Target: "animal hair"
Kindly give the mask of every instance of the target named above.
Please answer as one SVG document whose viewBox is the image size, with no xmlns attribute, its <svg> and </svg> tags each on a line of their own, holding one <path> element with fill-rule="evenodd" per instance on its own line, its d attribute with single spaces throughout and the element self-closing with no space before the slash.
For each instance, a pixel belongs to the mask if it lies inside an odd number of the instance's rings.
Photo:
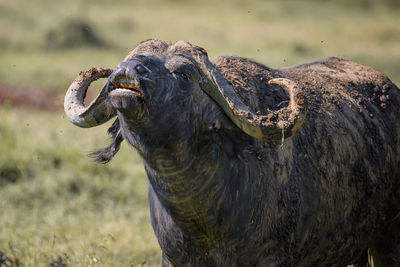
<svg viewBox="0 0 400 267">
<path fill-rule="evenodd" d="M 104 164 L 108 163 L 116 154 L 119 151 L 121 142 L 124 140 L 122 136 L 120 128 L 119 119 L 116 119 L 108 130 L 107 133 L 111 135 L 113 140 L 113 141 L 109 146 L 99 150 L 91 153 L 88 155 L 94 158 L 96 162 Z"/>
</svg>

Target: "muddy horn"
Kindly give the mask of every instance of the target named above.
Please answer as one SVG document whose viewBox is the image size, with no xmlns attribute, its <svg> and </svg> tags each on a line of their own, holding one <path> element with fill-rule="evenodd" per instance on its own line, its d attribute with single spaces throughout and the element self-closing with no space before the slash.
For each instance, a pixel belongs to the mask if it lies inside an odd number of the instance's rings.
<svg viewBox="0 0 400 267">
<path fill-rule="evenodd" d="M 184 41 L 180 41 L 175 44 L 176 47 L 183 48 L 193 56 L 199 65 L 201 70 L 212 84 L 208 81 L 203 83 L 202 89 L 218 103 L 232 121 L 243 131 L 249 135 L 258 139 L 266 141 L 278 141 L 288 137 L 295 133 L 300 127 L 305 119 L 304 96 L 295 82 L 288 79 L 279 78 L 270 80 L 269 83 L 281 86 L 289 94 L 290 98 L 288 106 L 264 115 L 255 115 L 243 102 L 236 93 L 233 88 L 221 74 L 217 68 L 209 61 L 206 51 L 200 47 L 194 46 Z"/>
<path fill-rule="evenodd" d="M 104 123 L 116 115 L 115 109 L 114 111 L 105 100 L 106 96 L 106 84 L 94 101 L 92 101 L 88 107 L 84 107 L 84 99 L 90 83 L 98 79 L 110 76 L 113 71 L 112 69 L 104 68 L 97 69 L 93 68 L 81 73 L 70 86 L 65 96 L 64 105 L 65 112 L 71 122 L 76 125 L 82 127 L 93 127 Z M 168 46 L 168 44 L 164 42 L 156 40 L 147 40 L 138 45 L 135 49 L 131 51 L 124 61 L 126 61 L 141 53 L 152 52 L 160 52 L 165 50 Z"/>
<path fill-rule="evenodd" d="M 88 107 L 84 107 L 84 101 L 88 87 L 94 81 L 101 78 L 105 78 L 111 75 L 113 69 L 104 68 L 96 69 L 98 68 L 93 68 L 87 71 L 79 73 L 79 75 L 70 86 L 66 94 L 64 102 L 64 109 L 67 116 L 72 123 L 80 127 L 88 128 L 89 127 L 93 127 L 104 123 L 117 114 L 105 100 L 107 84 L 103 86 L 102 90 L 96 98 L 90 103 Z"/>
<path fill-rule="evenodd" d="M 266 141 L 278 141 L 291 136 L 300 128 L 305 119 L 304 98 L 303 94 L 298 87 L 296 83 L 288 79 L 280 78 L 273 79 L 268 82 L 271 84 L 275 84 L 280 86 L 288 93 L 290 98 L 288 106 L 275 111 L 271 111 L 267 114 L 263 115 L 256 115 L 245 105 L 229 83 L 222 76 L 216 68 L 209 62 L 205 62 L 203 70 L 207 73 L 214 86 L 203 88 L 222 108 L 228 116 L 242 131 L 255 138 Z"/>
</svg>

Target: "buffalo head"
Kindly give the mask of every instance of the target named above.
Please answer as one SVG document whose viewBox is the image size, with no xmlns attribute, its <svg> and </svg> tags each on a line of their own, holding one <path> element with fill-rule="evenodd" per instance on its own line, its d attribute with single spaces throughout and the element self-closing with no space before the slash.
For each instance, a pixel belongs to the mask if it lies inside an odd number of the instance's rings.
<svg viewBox="0 0 400 267">
<path fill-rule="evenodd" d="M 266 141 L 280 140 L 293 134 L 300 126 L 304 118 L 303 95 L 294 82 L 287 79 L 278 78 L 270 80 L 269 84 L 277 84 L 284 88 L 290 97 L 289 104 L 284 108 L 260 115 L 254 113 L 240 99 L 233 88 L 210 61 L 205 50 L 184 41 L 180 41 L 174 44 L 168 44 L 161 41 L 149 40 L 142 43 L 136 48 L 112 71 L 108 69 L 93 69 L 83 73 L 72 83 L 65 97 L 65 111 L 71 122 L 81 127 L 92 127 L 103 123 L 117 115 L 130 125 L 137 131 L 148 128 L 150 124 L 164 124 L 170 126 L 178 121 L 182 121 L 189 124 L 207 113 L 222 110 L 238 128 L 247 134 L 255 138 Z M 84 107 L 83 102 L 87 89 L 91 81 L 108 76 L 108 80 L 98 96 L 88 107 Z"/>
</svg>

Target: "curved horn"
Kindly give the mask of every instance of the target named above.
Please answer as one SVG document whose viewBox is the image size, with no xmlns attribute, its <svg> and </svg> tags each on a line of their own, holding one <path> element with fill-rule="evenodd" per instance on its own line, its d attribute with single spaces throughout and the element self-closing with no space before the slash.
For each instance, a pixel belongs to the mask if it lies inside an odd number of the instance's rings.
<svg viewBox="0 0 400 267">
<path fill-rule="evenodd" d="M 288 106 L 279 110 L 271 111 L 265 115 L 256 115 L 243 103 L 241 99 L 236 93 L 232 87 L 219 72 L 215 67 L 209 67 L 208 70 L 209 75 L 216 88 L 207 87 L 203 88 L 222 108 L 231 120 L 243 131 L 249 135 L 258 139 L 266 141 L 276 141 L 281 140 L 294 134 L 300 127 L 304 121 L 305 117 L 304 100 L 304 96 L 298 87 L 296 83 L 288 79 L 280 78 L 270 80 L 269 84 L 275 84 L 281 86 L 289 94 L 290 98 Z"/>
<path fill-rule="evenodd" d="M 84 101 L 88 87 L 93 81 L 110 76 L 113 70 L 106 68 L 93 68 L 91 69 L 80 73 L 79 75 L 70 86 L 66 94 L 64 101 L 64 109 L 67 116 L 72 123 L 80 127 L 88 128 L 89 127 L 93 127 L 104 123 L 116 115 L 115 110 L 105 102 L 107 91 L 106 93 L 107 84 L 105 84 L 97 97 L 90 103 L 88 107 L 84 107 Z"/>
<path fill-rule="evenodd" d="M 256 115 L 242 101 L 233 88 L 221 74 L 217 68 L 209 61 L 206 51 L 202 48 L 190 44 L 184 41 L 179 41 L 170 48 L 171 50 L 188 52 L 195 60 L 206 77 L 208 81 L 201 84 L 202 89 L 212 98 L 218 103 L 227 115 L 242 131 L 255 138 L 266 141 L 277 141 L 290 136 L 298 130 L 304 121 L 306 113 L 304 107 L 304 95 L 294 81 L 281 78 L 271 80 L 269 84 L 277 84 L 284 88 L 290 96 L 289 105 L 286 107 L 276 111 L 272 111 L 268 114 L 264 115 Z"/>
<path fill-rule="evenodd" d="M 279 119 L 277 122 L 270 122 L 269 131 L 274 134 L 278 133 L 280 129 L 282 133 L 281 137 L 283 141 L 285 135 L 288 137 L 294 134 L 300 128 L 304 121 L 306 113 L 304 105 L 304 95 L 295 82 L 291 80 L 284 78 L 274 78 L 269 81 L 269 84 L 273 84 L 281 86 L 289 95 L 289 102 L 288 106 L 277 111 L 270 111 L 275 116 L 276 114 Z"/>
<path fill-rule="evenodd" d="M 67 116 L 72 123 L 78 126 L 87 128 L 99 125 L 107 121 L 117 114 L 105 100 L 107 93 L 107 84 L 103 86 L 101 91 L 94 101 L 92 101 L 88 107 L 84 107 L 84 100 L 88 88 L 92 81 L 110 76 L 113 71 L 112 69 L 104 68 L 94 68 L 81 73 L 70 86 L 66 94 L 64 102 L 64 109 Z M 138 54 L 143 53 L 160 53 L 168 47 L 168 44 L 162 41 L 149 39 L 141 43 L 132 51 L 129 54 L 124 61 L 128 60 Z"/>
</svg>

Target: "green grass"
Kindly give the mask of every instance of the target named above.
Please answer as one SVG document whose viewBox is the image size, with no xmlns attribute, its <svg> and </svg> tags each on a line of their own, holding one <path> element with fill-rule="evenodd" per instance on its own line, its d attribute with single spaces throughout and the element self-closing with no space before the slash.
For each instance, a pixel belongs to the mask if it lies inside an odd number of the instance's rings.
<svg viewBox="0 0 400 267">
<path fill-rule="evenodd" d="M 212 58 L 222 55 L 237 55 L 254 59 L 272 67 L 281 67 L 338 55 L 372 66 L 388 75 L 395 83 L 400 84 L 400 4 L 395 0 L 345 0 L 323 1 L 310 0 L 228 1 L 140 0 L 136 1 L 74 0 L 67 1 L 39 0 L 35 1 L 23 0 L 8 1 L 0 0 L 0 83 L 54 90 L 63 93 L 79 71 L 95 66 L 115 67 L 142 39 L 155 38 L 172 42 L 183 39 L 204 47 Z M 54 113 L 25 111 L 3 108 L 0 113 L 0 251 L 20 266 L 111 266 L 159 266 L 161 254 L 150 225 L 147 198 L 147 180 L 140 160 L 134 151 L 125 144 L 112 162 L 106 165 L 95 164 L 86 154 L 106 145 L 108 141 L 105 134 L 107 125 L 92 129 L 77 129 L 66 120 L 61 111 Z"/>
<path fill-rule="evenodd" d="M 339 55 L 370 65 L 384 72 L 396 82 L 400 84 L 400 30 L 399 26 L 400 4 L 392 0 L 317 1 L 313 0 L 296 1 L 292 0 L 246 1 L 185 1 L 175 0 L 163 1 L 159 0 L 137 1 L 87 1 L 79 0 L 63 1 L 37 0 L 0 1 L 0 81 L 15 84 L 54 89 L 63 91 L 80 70 L 95 66 L 116 66 L 125 55 L 141 41 L 150 38 L 156 38 L 171 42 L 181 39 L 190 41 L 207 49 L 211 57 L 234 54 L 255 59 L 270 66 L 279 67 Z M 97 36 L 103 46 L 99 47 L 82 37 L 81 28 L 72 25 L 80 22 Z"/>
<path fill-rule="evenodd" d="M 109 141 L 105 136 L 106 126 L 85 131 L 74 127 L 60 114 L 55 115 L 39 112 L 14 111 L 3 109 L 0 113 L 0 152 L 0 236 L 0 251 L 15 262 L 19 262 L 23 266 L 48 266 L 58 260 L 72 266 L 126 266 L 142 264 L 146 266 L 157 266 L 160 261 L 160 252 L 150 225 L 147 198 L 147 182 L 141 162 L 136 153 L 125 145 L 113 161 L 107 165 L 96 164 L 84 154 L 100 148 Z"/>
</svg>

